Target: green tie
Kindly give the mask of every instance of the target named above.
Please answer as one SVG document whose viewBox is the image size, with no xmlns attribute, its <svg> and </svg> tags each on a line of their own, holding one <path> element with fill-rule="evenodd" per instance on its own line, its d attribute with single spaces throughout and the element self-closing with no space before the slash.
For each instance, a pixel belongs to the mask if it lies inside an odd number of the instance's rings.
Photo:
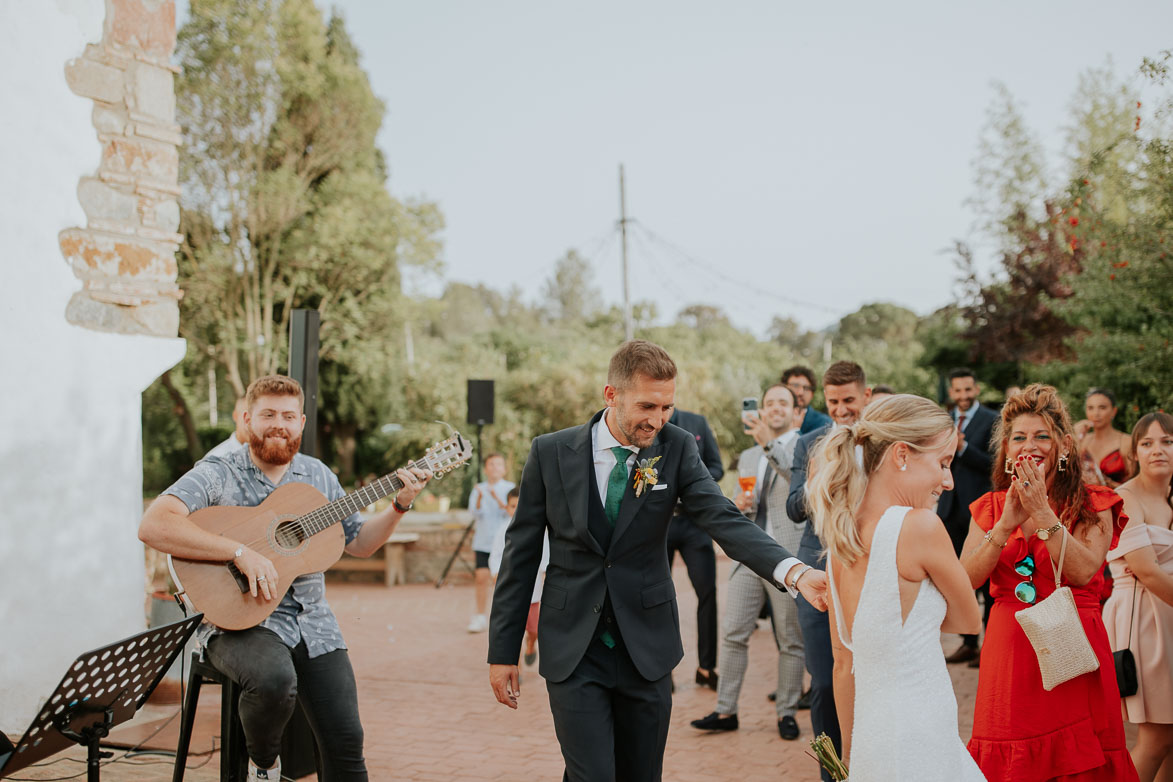
<svg viewBox="0 0 1173 782">
<path fill-rule="evenodd" d="M 626 464 L 631 452 L 626 447 L 618 446 L 610 448 L 616 459 L 616 464 L 609 475 L 605 507 L 605 514 L 610 525 L 614 527 L 617 520 L 622 499 L 626 490 L 626 485 L 628 476 Z M 616 643 L 610 631 L 605 628 L 599 636 L 600 640 L 609 648 L 614 648 Z"/>
<path fill-rule="evenodd" d="M 622 499 L 625 492 L 628 475 L 626 463 L 631 453 L 626 447 L 617 446 L 610 449 L 615 456 L 617 463 L 609 475 L 605 507 L 605 514 L 609 523 L 614 527 L 617 520 Z"/>
</svg>

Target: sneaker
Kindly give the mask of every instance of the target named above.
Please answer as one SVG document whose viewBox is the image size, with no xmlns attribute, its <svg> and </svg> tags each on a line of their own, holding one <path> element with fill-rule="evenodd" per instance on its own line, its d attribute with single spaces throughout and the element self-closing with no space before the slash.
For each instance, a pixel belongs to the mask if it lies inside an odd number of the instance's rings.
<svg viewBox="0 0 1173 782">
<path fill-rule="evenodd" d="M 786 716 L 778 720 L 778 728 L 780 737 L 784 740 L 796 740 L 800 734 L 800 730 L 795 718 L 792 716 Z"/>
<path fill-rule="evenodd" d="M 281 778 L 281 767 L 280 758 L 278 758 L 274 766 L 269 769 L 260 769 L 250 759 L 248 765 L 246 780 L 268 780 L 274 782 L 278 782 Z"/>
<path fill-rule="evenodd" d="M 690 725 L 695 728 L 700 730 L 719 731 L 731 731 L 738 730 L 739 726 L 738 716 L 734 714 L 724 717 L 719 715 L 719 713 L 714 711 L 705 717 L 691 721 Z"/>
<path fill-rule="evenodd" d="M 488 628 L 488 620 L 486 616 L 482 614 L 477 614 L 472 617 L 467 629 L 469 633 L 478 633 L 485 632 Z"/>
</svg>

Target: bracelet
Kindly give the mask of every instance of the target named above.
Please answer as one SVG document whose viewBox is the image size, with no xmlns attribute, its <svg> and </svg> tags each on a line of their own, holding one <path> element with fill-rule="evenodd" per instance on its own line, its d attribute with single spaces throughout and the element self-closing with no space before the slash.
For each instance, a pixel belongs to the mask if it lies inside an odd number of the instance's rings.
<svg viewBox="0 0 1173 782">
<path fill-rule="evenodd" d="M 996 543 L 992 537 L 993 528 L 983 536 L 983 539 L 991 544 L 999 547 L 1004 549 L 1008 542 L 1009 538 L 1001 544 Z"/>
<path fill-rule="evenodd" d="M 406 507 L 401 506 L 398 501 L 396 496 L 392 501 L 393 508 L 400 514 L 405 514 L 411 510 L 414 504 L 414 501 Z"/>
<path fill-rule="evenodd" d="M 811 566 L 807 565 L 801 570 L 800 570 L 792 580 L 790 585 L 790 589 L 793 593 L 798 591 L 798 583 L 802 576 L 814 568 Z"/>
<path fill-rule="evenodd" d="M 233 554 L 232 561 L 234 561 L 240 557 L 243 553 L 244 547 L 238 547 Z"/>
</svg>

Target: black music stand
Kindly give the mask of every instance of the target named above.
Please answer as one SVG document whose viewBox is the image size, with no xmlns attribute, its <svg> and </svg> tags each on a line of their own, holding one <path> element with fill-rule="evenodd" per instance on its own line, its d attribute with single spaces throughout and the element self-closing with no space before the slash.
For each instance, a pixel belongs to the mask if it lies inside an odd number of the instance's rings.
<svg viewBox="0 0 1173 782">
<path fill-rule="evenodd" d="M 114 726 L 130 719 L 145 702 L 183 649 L 188 639 L 202 620 L 202 613 L 157 627 L 80 655 L 70 667 L 12 751 L 0 754 L 0 777 L 4 777 L 77 743 L 87 747 L 87 782 L 99 782 L 100 760 L 112 754 L 100 752 L 99 744 Z"/>
</svg>

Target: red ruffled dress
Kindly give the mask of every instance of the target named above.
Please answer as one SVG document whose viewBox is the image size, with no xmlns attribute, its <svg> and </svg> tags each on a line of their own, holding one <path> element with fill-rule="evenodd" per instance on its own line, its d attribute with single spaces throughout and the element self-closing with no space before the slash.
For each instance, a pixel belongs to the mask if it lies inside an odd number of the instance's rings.
<svg viewBox="0 0 1173 782">
<path fill-rule="evenodd" d="M 1052 780 L 1067 782 L 1110 782 L 1138 780 L 1126 744 L 1112 654 L 1099 606 L 1103 575 L 1099 573 L 1085 586 L 1070 585 L 1088 638 L 1100 662 L 1100 669 L 1063 683 L 1047 693 L 1043 688 L 1037 658 L 1014 614 L 1027 606 L 1014 596 L 1014 588 L 1024 580 L 1013 568 L 1028 552 L 1035 556 L 1034 584 L 1040 601 L 1054 592 L 1054 570 L 1044 542 L 1033 536 L 1028 540 L 1016 529 L 1009 539 L 990 578 L 990 593 L 994 600 L 983 647 L 972 737 L 967 747 L 989 782 L 1042 782 Z M 1090 505 L 1098 512 L 1110 509 L 1113 521 L 1111 546 L 1115 546 L 1128 518 L 1121 513 L 1122 499 L 1111 490 L 1098 486 L 1086 486 Z M 974 521 L 984 530 L 990 530 L 1003 513 L 1005 491 L 985 493 L 970 506 Z"/>
</svg>

